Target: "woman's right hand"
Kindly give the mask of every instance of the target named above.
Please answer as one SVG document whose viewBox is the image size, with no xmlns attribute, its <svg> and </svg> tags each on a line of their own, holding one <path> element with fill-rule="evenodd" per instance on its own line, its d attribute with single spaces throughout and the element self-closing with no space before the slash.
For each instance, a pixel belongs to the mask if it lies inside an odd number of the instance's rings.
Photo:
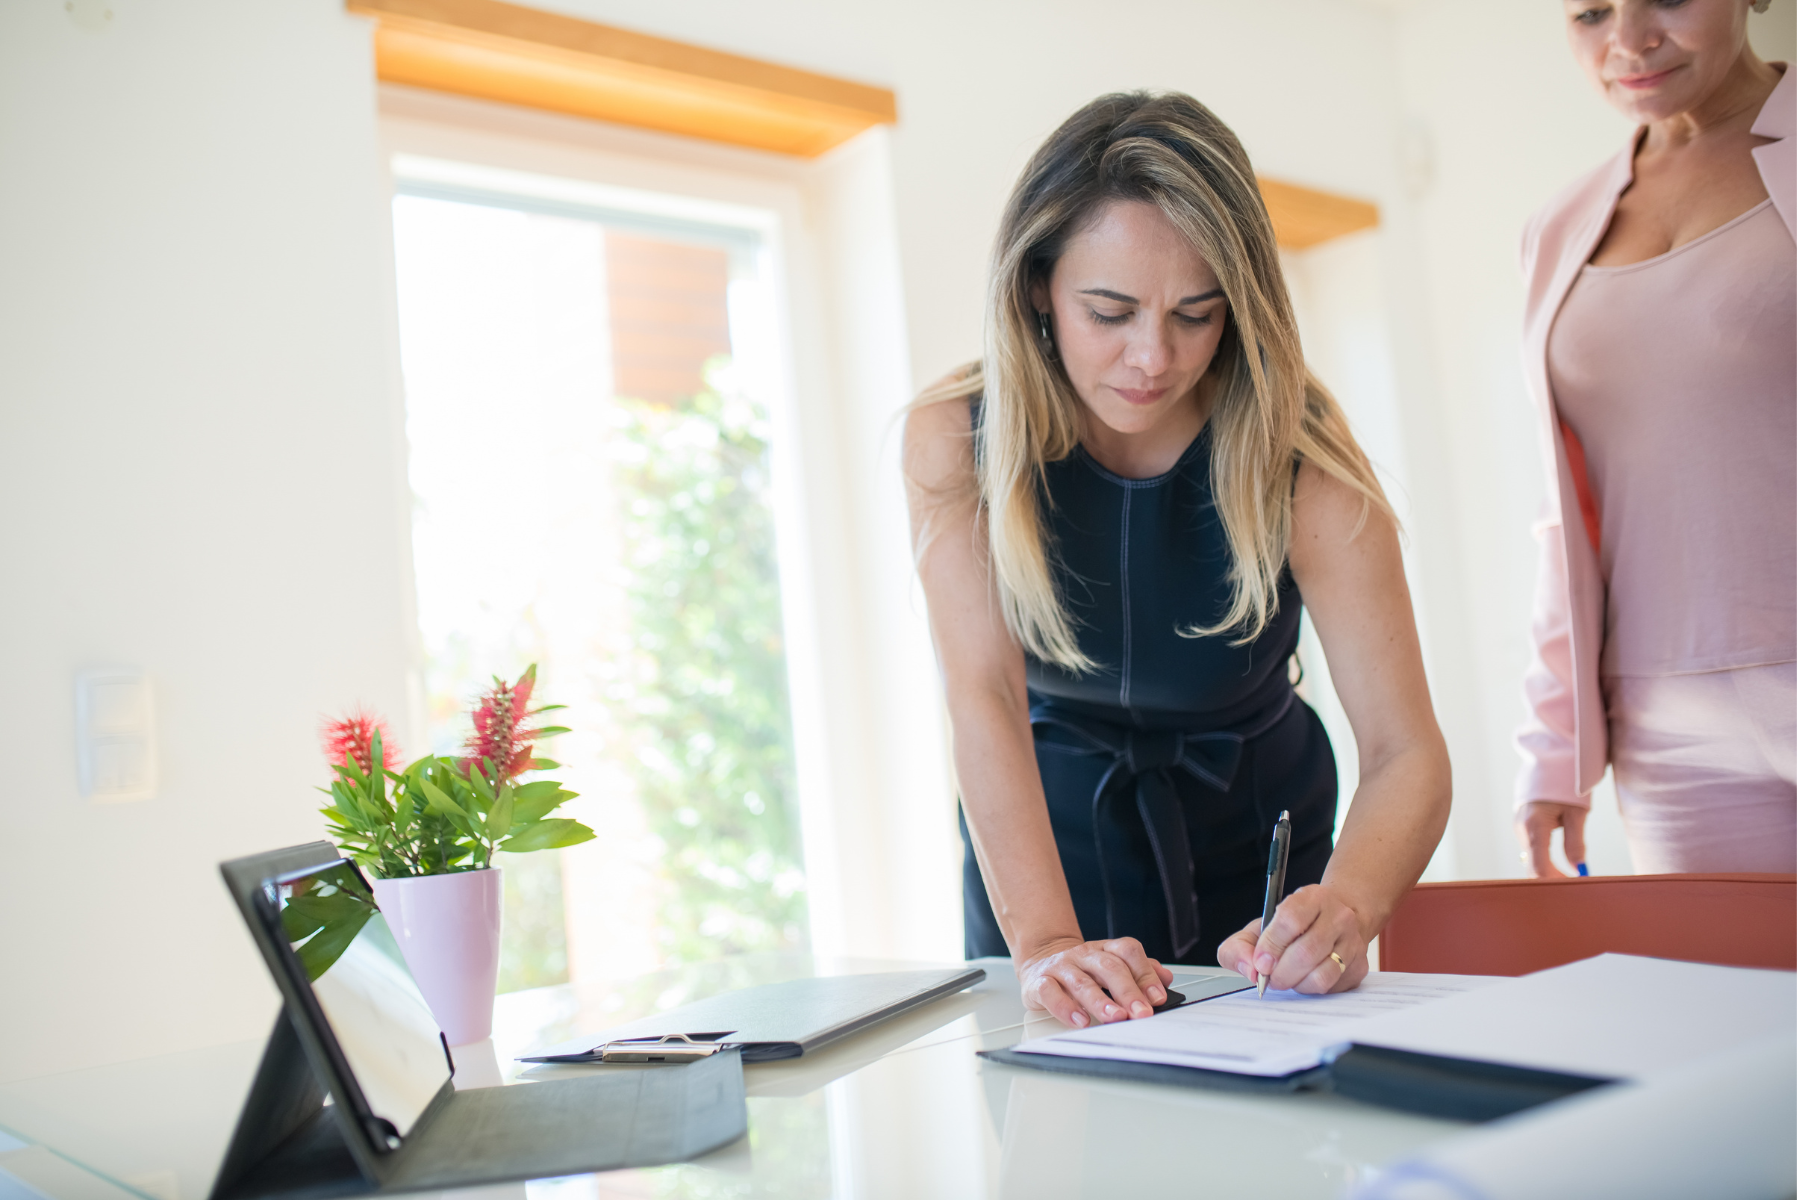
<svg viewBox="0 0 1800 1200">
<path fill-rule="evenodd" d="M 1138 940 L 1129 937 L 1096 941 L 1060 939 L 1019 960 L 1016 968 L 1026 1009 L 1047 1011 L 1065 1024 L 1077 1028 L 1152 1015 L 1153 1009 L 1167 1001 L 1167 985 L 1172 982 L 1173 972 L 1147 956 Z"/>
<path fill-rule="evenodd" d="M 1551 857 L 1551 840 L 1554 830 L 1562 828 L 1564 857 L 1572 865 L 1584 863 L 1586 858 L 1584 828 L 1588 810 L 1582 807 L 1547 801 L 1530 801 L 1517 814 L 1516 827 L 1525 850 L 1523 855 L 1536 878 L 1560 878 L 1568 875 L 1554 864 Z"/>
</svg>

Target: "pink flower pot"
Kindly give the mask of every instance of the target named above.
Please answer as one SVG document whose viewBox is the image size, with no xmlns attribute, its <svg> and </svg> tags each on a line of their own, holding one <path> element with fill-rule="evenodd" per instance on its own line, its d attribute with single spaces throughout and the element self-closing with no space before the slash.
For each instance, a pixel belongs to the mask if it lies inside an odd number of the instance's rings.
<svg viewBox="0 0 1800 1200">
<path fill-rule="evenodd" d="M 375 898 L 421 991 L 451 1046 L 481 1042 L 490 1036 L 499 962 L 502 899 L 501 869 L 489 868 L 441 875 L 371 880 Z"/>
</svg>

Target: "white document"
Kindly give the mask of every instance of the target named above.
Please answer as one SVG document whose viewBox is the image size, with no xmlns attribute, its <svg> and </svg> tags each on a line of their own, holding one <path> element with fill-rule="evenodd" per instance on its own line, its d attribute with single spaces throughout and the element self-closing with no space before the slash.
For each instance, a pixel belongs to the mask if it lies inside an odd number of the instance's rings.
<svg viewBox="0 0 1800 1200">
<path fill-rule="evenodd" d="M 1609 1079 L 1637 1079 L 1658 1070 L 1690 1062 L 1761 1037 L 1796 1028 L 1796 975 L 1790 972 L 1719 966 L 1608 954 L 1509 980 L 1496 987 L 1444 999 L 1437 1004 L 1392 1014 L 1357 1027 L 1354 1039 L 1359 1044 Z"/>
<path fill-rule="evenodd" d="M 1276 1077 L 1319 1066 L 1352 1040 L 1363 1022 L 1507 981 L 1494 977 L 1371 972 L 1357 989 L 1318 997 L 1290 991 L 1271 991 L 1259 998 L 1253 989 L 1172 1010 L 1150 1018 L 1096 1026 L 1022 1043 L 1014 1048 L 1019 1052 L 1185 1066 L 1248 1075 Z"/>
</svg>

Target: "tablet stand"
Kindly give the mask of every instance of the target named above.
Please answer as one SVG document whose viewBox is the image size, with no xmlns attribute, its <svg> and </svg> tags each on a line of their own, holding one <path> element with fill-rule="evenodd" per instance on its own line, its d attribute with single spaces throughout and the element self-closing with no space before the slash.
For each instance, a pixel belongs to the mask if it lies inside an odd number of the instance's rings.
<svg viewBox="0 0 1800 1200">
<path fill-rule="evenodd" d="M 266 1048 L 209 1200 L 309 1200 L 376 1193 L 448 1189 L 684 1161 L 743 1137 L 746 1119 L 741 1056 L 735 1047 L 688 1065 L 605 1068 L 531 1084 L 443 1092 L 416 1124 L 404 1147 L 377 1160 L 379 1179 L 362 1169 L 341 1126 L 346 1114 L 338 1104 L 326 1105 L 326 1092 L 284 1005 Z"/>
<path fill-rule="evenodd" d="M 314 1072 L 285 1007 L 279 1012 L 212 1192 L 210 1200 L 245 1200 L 280 1197 L 285 1200 L 358 1194 L 376 1190 L 379 1184 L 362 1173 L 338 1126 L 338 1114 L 326 1105 L 327 1092 Z"/>
</svg>

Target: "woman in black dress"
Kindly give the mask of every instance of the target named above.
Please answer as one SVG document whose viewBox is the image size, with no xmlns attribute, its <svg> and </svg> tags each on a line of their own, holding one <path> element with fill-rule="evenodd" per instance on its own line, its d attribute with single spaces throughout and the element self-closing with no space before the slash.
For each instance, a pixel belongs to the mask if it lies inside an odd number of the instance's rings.
<svg viewBox="0 0 1800 1200">
<path fill-rule="evenodd" d="M 1306 371 L 1270 225 L 1247 157 L 1231 131 L 1189 96 L 1137 94 L 1104 96 L 1072 116 L 1032 158 L 1011 196 L 995 247 L 985 357 L 924 395 L 907 418 L 906 465 L 918 560 L 947 691 L 964 814 L 966 943 L 970 956 L 1012 954 L 1027 1003 L 1076 1026 L 1148 1015 L 1172 977 L 1161 960 L 1218 962 L 1276 987 L 1321 992 L 1353 987 L 1368 970 L 1366 947 L 1426 864 L 1448 818 L 1451 771 L 1425 682 L 1392 512 L 1334 400 Z M 1340 845 L 1332 847 L 1337 775 L 1323 727 L 1289 682 L 1304 595 L 1355 731 L 1363 770 Z M 1269 833 L 1284 808 L 1294 821 L 1288 893 L 1267 932 L 1259 921 Z"/>
</svg>

